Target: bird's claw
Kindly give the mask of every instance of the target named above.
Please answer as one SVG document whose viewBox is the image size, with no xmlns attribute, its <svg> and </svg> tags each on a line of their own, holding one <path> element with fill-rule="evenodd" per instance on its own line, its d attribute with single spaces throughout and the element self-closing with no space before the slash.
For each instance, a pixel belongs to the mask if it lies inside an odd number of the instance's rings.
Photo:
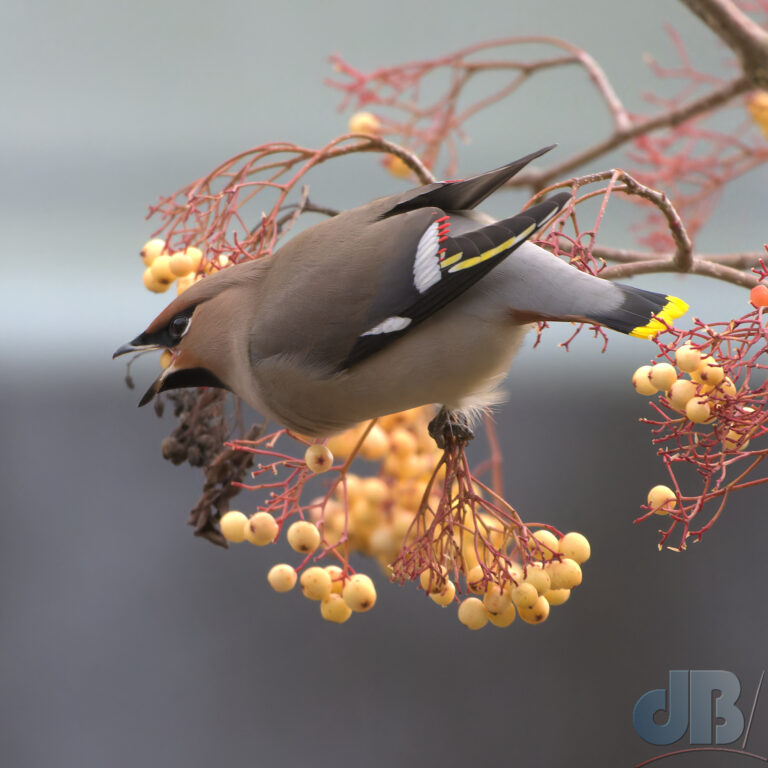
<svg viewBox="0 0 768 768">
<path fill-rule="evenodd" d="M 451 411 L 443 406 L 438 413 L 430 422 L 428 426 L 429 435 L 435 440 L 437 447 L 444 450 L 450 442 L 461 443 L 465 444 L 474 438 L 474 434 L 464 413 L 460 411 Z"/>
</svg>

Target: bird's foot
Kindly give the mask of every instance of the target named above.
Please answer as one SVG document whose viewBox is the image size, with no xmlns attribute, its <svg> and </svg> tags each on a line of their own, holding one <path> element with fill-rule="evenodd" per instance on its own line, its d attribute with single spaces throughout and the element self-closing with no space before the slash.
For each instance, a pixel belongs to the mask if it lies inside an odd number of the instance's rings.
<svg viewBox="0 0 768 768">
<path fill-rule="evenodd" d="M 428 430 L 430 435 L 440 449 L 445 449 L 450 442 L 466 444 L 475 437 L 465 413 L 458 411 L 451 411 L 443 406 L 438 413 L 429 423 Z"/>
</svg>

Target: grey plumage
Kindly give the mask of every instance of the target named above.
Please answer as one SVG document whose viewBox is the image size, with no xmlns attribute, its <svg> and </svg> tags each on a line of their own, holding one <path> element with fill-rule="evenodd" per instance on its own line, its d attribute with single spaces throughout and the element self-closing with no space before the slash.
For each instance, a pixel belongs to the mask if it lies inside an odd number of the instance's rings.
<svg viewBox="0 0 768 768">
<path fill-rule="evenodd" d="M 471 209 L 542 151 L 467 181 L 434 184 L 377 200 L 322 222 L 295 236 L 272 256 L 227 268 L 194 284 L 167 307 L 144 332 L 117 353 L 153 346 L 171 347 L 175 352 L 172 364 L 151 387 L 141 404 L 162 390 L 195 384 L 227 387 L 263 414 L 305 435 L 318 436 L 338 432 L 362 420 L 428 403 L 441 403 L 453 409 L 483 406 L 498 400 L 497 388 L 532 320 L 586 320 L 643 336 L 654 315 L 676 316 L 669 308 L 670 297 L 614 284 L 583 273 L 526 240 L 560 212 L 570 196 L 561 194 L 504 221 L 489 223 Z M 173 320 L 185 334 L 175 339 Z"/>
</svg>

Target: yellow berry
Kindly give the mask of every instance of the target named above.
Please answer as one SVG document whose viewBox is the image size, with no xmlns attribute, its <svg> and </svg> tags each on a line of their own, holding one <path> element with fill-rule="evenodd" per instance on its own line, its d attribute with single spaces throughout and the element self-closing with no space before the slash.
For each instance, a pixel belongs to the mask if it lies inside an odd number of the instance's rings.
<svg viewBox="0 0 768 768">
<path fill-rule="evenodd" d="M 510 599 L 518 609 L 529 608 L 536 604 L 539 597 L 538 591 L 534 585 L 523 581 L 521 584 L 510 588 L 509 593 Z"/>
<path fill-rule="evenodd" d="M 181 294 L 194 284 L 198 279 L 195 274 L 190 274 L 186 276 L 178 278 L 177 283 L 177 295 Z"/>
<path fill-rule="evenodd" d="M 193 264 L 192 259 L 183 252 L 180 251 L 170 255 L 169 268 L 172 274 L 177 277 L 183 277 L 189 275 L 193 270 Z"/>
<path fill-rule="evenodd" d="M 535 532 L 532 537 L 528 542 L 528 549 L 536 559 L 550 560 L 553 556 L 553 554 L 558 552 L 558 539 L 551 531 L 544 529 Z"/>
<path fill-rule="evenodd" d="M 723 368 L 715 363 L 712 358 L 707 358 L 709 362 L 703 363 L 697 372 L 702 383 L 712 387 L 718 386 L 725 378 L 725 373 Z"/>
<path fill-rule="evenodd" d="M 672 489 L 664 485 L 656 485 L 649 491 L 647 499 L 647 504 L 652 511 L 659 515 L 664 515 L 668 514 L 670 509 L 676 506 L 676 494 Z"/>
<path fill-rule="evenodd" d="M 360 438 L 359 430 L 348 430 L 340 434 L 335 435 L 328 439 L 326 445 L 333 455 L 345 460 L 350 456 Z"/>
<path fill-rule="evenodd" d="M 375 605 L 376 599 L 376 593 L 374 585 L 371 579 L 365 574 L 355 574 L 349 578 L 343 589 L 342 594 L 344 600 L 351 610 L 357 612 L 364 612 L 369 610 Z"/>
<path fill-rule="evenodd" d="M 650 381 L 651 365 L 645 365 L 638 368 L 634 373 L 632 379 L 632 383 L 638 393 L 649 396 L 654 394 L 657 392 L 657 388 Z"/>
<path fill-rule="evenodd" d="M 509 586 L 513 587 L 520 583 L 524 580 L 523 566 L 516 562 L 513 562 L 508 564 L 506 570 L 513 582 L 515 582 Z"/>
<path fill-rule="evenodd" d="M 491 624 L 498 627 L 506 627 L 512 624 L 516 617 L 517 611 L 513 603 L 509 602 L 504 610 L 497 614 L 489 613 L 488 618 Z"/>
<path fill-rule="evenodd" d="M 711 356 L 707 356 L 706 358 L 702 358 L 700 363 L 696 370 L 690 372 L 691 379 L 699 383 L 704 383 L 703 372 L 710 366 L 717 366 L 715 359 Z"/>
<path fill-rule="evenodd" d="M 668 397 L 672 406 L 679 411 L 684 411 L 688 402 L 696 395 L 697 389 L 697 385 L 693 381 L 686 379 L 678 379 L 671 387 L 668 393 Z"/>
<path fill-rule="evenodd" d="M 686 344 L 676 350 L 675 357 L 677 367 L 681 370 L 690 373 L 697 370 L 701 363 L 701 352 L 688 344 Z"/>
<path fill-rule="evenodd" d="M 290 591 L 295 586 L 297 579 L 297 575 L 295 569 L 288 564 L 282 563 L 273 566 L 268 573 L 267 579 L 270 585 L 275 591 L 280 593 Z"/>
<path fill-rule="evenodd" d="M 170 256 L 164 254 L 155 258 L 152 264 L 149 268 L 152 276 L 158 281 L 171 283 L 176 277 L 170 269 Z"/>
<path fill-rule="evenodd" d="M 544 596 L 539 596 L 536 601 L 531 607 L 517 608 L 521 619 L 530 624 L 536 624 L 541 623 L 547 619 L 550 609 L 550 604 Z"/>
<path fill-rule="evenodd" d="M 194 246 L 190 246 L 185 249 L 184 253 L 192 262 L 192 272 L 198 272 L 203 258 L 203 252 L 198 248 Z"/>
<path fill-rule="evenodd" d="M 444 588 L 446 581 L 446 573 L 445 568 L 441 568 L 440 574 L 431 568 L 426 568 L 419 576 L 420 583 L 423 590 L 429 593 L 440 592 Z"/>
<path fill-rule="evenodd" d="M 354 474 L 347 472 L 346 475 L 346 495 L 348 500 L 352 502 L 361 497 L 363 492 L 363 483 L 361 478 Z M 340 501 L 343 501 L 344 497 L 344 487 L 342 482 L 339 482 L 336 488 L 335 492 Z"/>
<path fill-rule="evenodd" d="M 751 95 L 748 101 L 748 109 L 753 120 L 762 131 L 764 135 L 768 138 L 768 92 L 762 90 L 758 90 Z"/>
<path fill-rule="evenodd" d="M 559 589 L 552 589 L 548 591 L 543 595 L 551 607 L 552 606 L 556 606 L 565 603 L 569 598 L 571 593 L 571 589 L 561 588 Z"/>
<path fill-rule="evenodd" d="M 475 630 L 480 629 L 486 625 L 489 619 L 487 611 L 482 601 L 475 597 L 470 597 L 465 599 L 459 604 L 458 611 L 458 617 L 459 621 L 470 629 Z"/>
<path fill-rule="evenodd" d="M 551 580 L 548 571 L 541 567 L 535 564 L 529 564 L 525 575 L 524 582 L 533 585 L 539 595 L 544 594 L 550 587 Z"/>
<path fill-rule="evenodd" d="M 203 271 L 207 274 L 215 273 L 228 266 L 230 262 L 229 257 L 223 254 L 221 254 L 209 259 L 203 266 Z"/>
<path fill-rule="evenodd" d="M 404 428 L 399 428 L 390 433 L 390 448 L 395 455 L 402 458 L 414 453 L 417 448 L 417 441 L 412 432 Z"/>
<path fill-rule="evenodd" d="M 163 293 L 170 287 L 171 283 L 170 281 L 162 281 L 157 279 L 153 274 L 150 267 L 144 270 L 143 279 L 144 286 L 149 290 L 156 293 Z"/>
<path fill-rule="evenodd" d="M 349 132 L 354 133 L 361 133 L 377 135 L 381 127 L 379 119 L 372 113 L 364 111 L 360 111 L 355 113 L 349 118 L 348 125 Z"/>
<path fill-rule="evenodd" d="M 568 558 L 564 558 L 560 561 L 553 561 L 547 564 L 547 568 L 550 578 L 551 589 L 571 589 L 582 583 L 582 572 L 578 563 Z"/>
<path fill-rule="evenodd" d="M 389 446 L 389 442 L 386 432 L 376 423 L 370 430 L 363 443 L 360 452 L 363 458 L 373 461 L 377 461 L 383 458 L 387 453 Z"/>
<path fill-rule="evenodd" d="M 487 586 L 483 599 L 483 603 L 489 614 L 498 614 L 503 612 L 510 603 L 510 599 L 506 590 L 502 591 L 498 584 L 491 582 Z"/>
<path fill-rule="evenodd" d="M 581 565 L 588 560 L 591 554 L 591 550 L 589 542 L 585 536 L 577 532 L 569 532 L 562 537 L 559 542 L 558 547 L 560 554 L 575 561 Z"/>
<path fill-rule="evenodd" d="M 399 157 L 395 155 L 387 155 L 384 161 L 385 168 L 396 178 L 409 178 L 412 174 L 410 167 Z"/>
<path fill-rule="evenodd" d="M 411 528 L 414 521 L 414 512 L 406 509 L 397 508 L 393 510 L 392 527 L 393 533 L 397 542 L 402 542 L 410 532 L 410 537 L 412 540 L 415 535 L 416 530 L 415 526 Z"/>
<path fill-rule="evenodd" d="M 326 445 L 316 443 L 311 445 L 306 449 L 305 456 L 305 462 L 308 467 L 313 473 L 318 474 L 322 473 L 330 469 L 333 464 L 333 454 Z"/>
<path fill-rule="evenodd" d="M 164 240 L 160 238 L 154 238 L 145 243 L 140 252 L 142 260 L 145 266 L 149 267 L 155 259 L 158 256 L 162 254 L 166 244 Z"/>
<path fill-rule="evenodd" d="M 391 525 L 381 525 L 370 532 L 369 541 L 369 546 L 372 555 L 388 562 L 395 559 L 400 549 L 400 542 L 397 540 Z"/>
<path fill-rule="evenodd" d="M 725 377 L 723 381 L 720 385 L 721 392 L 727 395 L 731 396 L 735 396 L 737 392 L 736 388 L 733 382 L 730 377 Z"/>
<path fill-rule="evenodd" d="M 677 379 L 677 374 L 675 368 L 668 363 L 660 363 L 651 367 L 649 375 L 650 382 L 657 390 L 668 391 Z"/>
<path fill-rule="evenodd" d="M 367 477 L 362 480 L 361 490 L 362 494 L 369 503 L 378 507 L 383 505 L 388 501 L 390 494 L 389 486 L 383 479 L 376 477 Z"/>
<path fill-rule="evenodd" d="M 242 512 L 236 511 L 230 511 L 221 516 L 220 523 L 221 534 L 229 541 L 233 543 L 239 543 L 245 540 L 245 527 L 248 521 L 247 517 Z"/>
<path fill-rule="evenodd" d="M 352 611 L 344 601 L 340 594 L 332 593 L 322 600 L 320 608 L 322 617 L 326 620 L 335 623 L 344 623 L 350 618 Z"/>
<path fill-rule="evenodd" d="M 173 357 L 172 353 L 169 349 L 165 349 L 162 353 L 160 359 L 160 365 L 163 370 L 167 368 L 171 364 Z"/>
<path fill-rule="evenodd" d="M 331 582 L 331 577 L 324 568 L 318 566 L 314 566 L 307 569 L 301 574 L 300 581 L 302 592 L 307 598 L 314 600 L 322 600 L 330 595 L 332 591 Z"/>
<path fill-rule="evenodd" d="M 245 530 L 246 539 L 251 543 L 257 546 L 263 546 L 272 543 L 277 535 L 279 527 L 277 522 L 271 514 L 262 511 L 254 514 L 249 520 Z"/>
<path fill-rule="evenodd" d="M 343 571 L 339 566 L 333 565 L 327 565 L 324 569 L 328 574 L 331 580 L 331 591 L 332 593 L 341 595 L 343 587 Z"/>
<path fill-rule="evenodd" d="M 732 451 L 737 449 L 744 450 L 748 447 L 750 440 L 746 439 L 747 435 L 734 429 L 730 429 L 723 440 L 723 444 L 726 450 Z"/>
<path fill-rule="evenodd" d="M 694 397 L 686 404 L 685 411 L 685 415 L 691 422 L 698 423 L 705 423 L 709 421 L 711 417 L 711 409 L 708 400 L 704 397 Z"/>
<path fill-rule="evenodd" d="M 484 592 L 484 574 L 482 566 L 478 564 L 472 567 L 466 574 L 466 581 L 468 589 L 476 594 L 480 594 Z"/>
<path fill-rule="evenodd" d="M 429 595 L 432 600 L 437 604 L 443 607 L 446 607 L 454 601 L 456 592 L 455 585 L 451 580 L 447 580 L 442 590 L 438 592 L 431 592 Z"/>
<path fill-rule="evenodd" d="M 316 526 L 312 522 L 302 520 L 295 522 L 289 526 L 286 536 L 289 544 L 295 551 L 306 554 L 315 551 L 319 546 L 321 539 L 320 534 Z"/>
</svg>

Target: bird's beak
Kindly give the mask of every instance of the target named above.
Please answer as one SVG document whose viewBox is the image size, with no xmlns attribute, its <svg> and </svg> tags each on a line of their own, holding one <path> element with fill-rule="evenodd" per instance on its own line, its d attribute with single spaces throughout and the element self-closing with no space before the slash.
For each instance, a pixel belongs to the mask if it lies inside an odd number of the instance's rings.
<svg viewBox="0 0 768 768">
<path fill-rule="evenodd" d="M 138 407 L 142 407 L 151 402 L 154 398 L 162 389 L 163 381 L 166 375 L 168 369 L 164 370 L 150 386 L 144 394 L 139 402 Z"/>
<path fill-rule="evenodd" d="M 161 345 L 155 344 L 146 344 L 141 335 L 130 342 L 122 345 L 113 353 L 112 359 L 130 353 L 153 349 L 157 349 L 161 348 Z"/>
</svg>

